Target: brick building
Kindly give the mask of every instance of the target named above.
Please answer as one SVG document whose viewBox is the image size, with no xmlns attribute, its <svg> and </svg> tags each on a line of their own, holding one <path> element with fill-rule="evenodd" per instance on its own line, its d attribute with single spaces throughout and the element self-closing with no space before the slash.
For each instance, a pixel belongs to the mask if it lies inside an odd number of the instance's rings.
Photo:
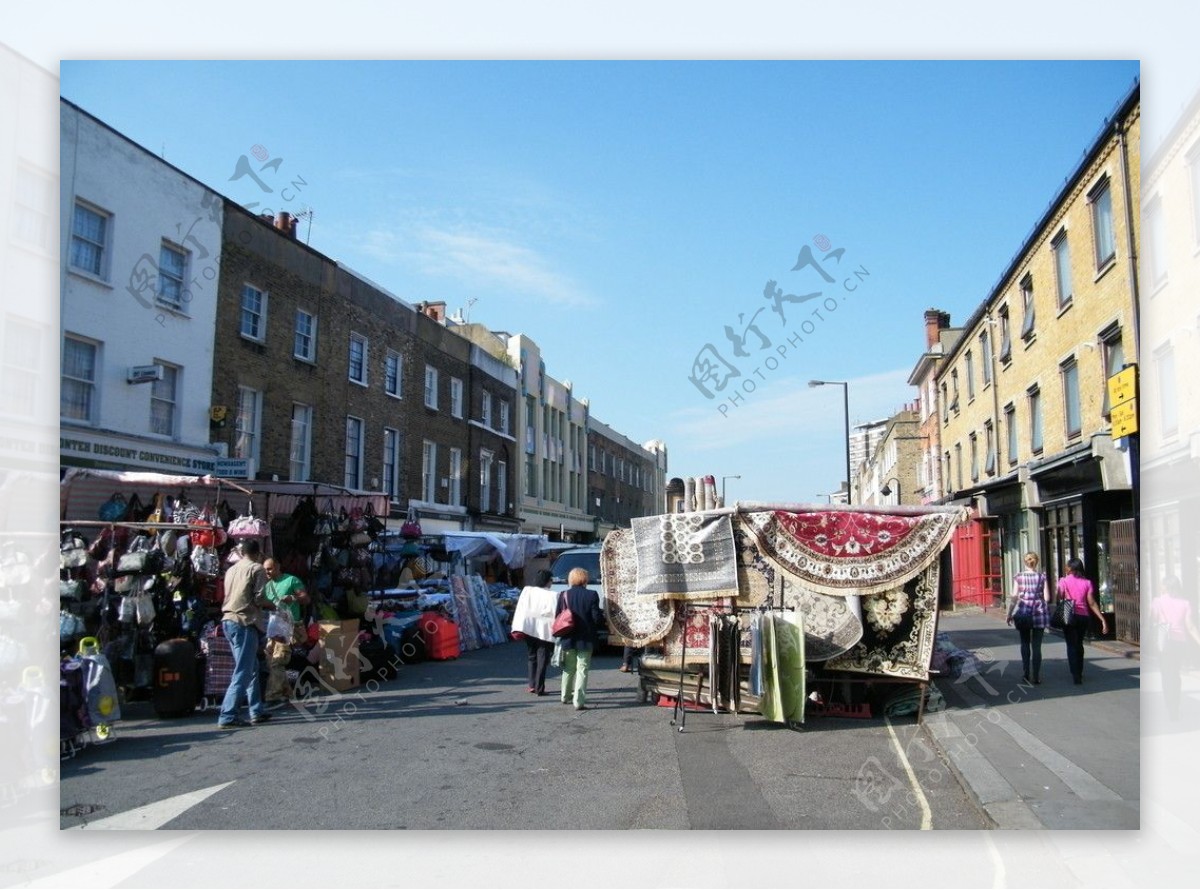
<svg viewBox="0 0 1200 890">
<path fill-rule="evenodd" d="M 1130 457 L 1112 438 L 1106 399 L 1106 378 L 1136 357 L 1136 275 L 1140 114 L 1139 91 L 1135 87 L 1112 115 L 983 303 L 964 324 L 962 335 L 936 370 L 941 420 L 942 473 L 948 501 L 973 506 L 976 519 L 961 531 L 954 545 L 955 597 L 987 604 L 999 601 L 1026 550 L 1037 550 L 1053 583 L 1064 571 L 1067 559 L 1079 555 L 1099 590 L 1103 608 L 1113 609 L 1108 561 L 1110 523 L 1134 515 Z"/>
<path fill-rule="evenodd" d="M 665 474 L 665 445 L 660 449 L 652 447 L 662 443 L 653 443 L 641 446 L 594 418 L 588 418 L 588 508 L 597 521 L 597 535 L 599 539 L 612 530 L 631 527 L 631 518 L 660 514 L 664 511 L 663 502 L 656 492 L 656 481 Z M 664 458 L 662 469 L 658 467 L 660 453 Z"/>
<path fill-rule="evenodd" d="M 920 437 L 916 482 L 911 503 L 930 504 L 939 502 L 944 496 L 946 487 L 941 456 L 941 425 L 938 413 L 938 394 L 937 371 L 947 352 L 952 349 L 961 335 L 963 329 L 951 327 L 949 314 L 937 309 L 926 310 L 924 318 L 925 351 L 918 360 L 907 381 L 918 390 L 917 407 L 919 415 L 919 424 L 914 434 Z"/>
<path fill-rule="evenodd" d="M 869 505 L 895 504 L 899 505 L 920 503 L 918 482 L 921 462 L 921 441 L 916 432 L 920 423 L 919 413 L 914 403 L 891 417 L 881 426 L 878 439 L 873 450 L 860 466 L 854 503 Z"/>
</svg>

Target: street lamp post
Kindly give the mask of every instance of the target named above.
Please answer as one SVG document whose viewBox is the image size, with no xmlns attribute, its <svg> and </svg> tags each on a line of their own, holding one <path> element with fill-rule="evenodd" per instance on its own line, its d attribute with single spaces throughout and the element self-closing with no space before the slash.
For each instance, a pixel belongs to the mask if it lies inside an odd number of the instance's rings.
<svg viewBox="0 0 1200 890">
<path fill-rule="evenodd" d="M 884 483 L 880 490 L 881 494 L 886 497 L 891 495 L 893 490 L 889 486 L 889 482 L 895 482 L 896 505 L 900 505 L 901 503 L 900 484 L 898 478 L 893 477 L 884 482 Z"/>
<path fill-rule="evenodd" d="M 851 472 L 850 449 L 850 423 L 848 403 L 848 382 L 819 380 L 810 380 L 807 385 L 811 388 L 828 385 L 835 385 L 843 387 L 844 405 L 845 455 L 845 472 L 847 505 L 851 504 Z"/>
<path fill-rule="evenodd" d="M 722 506 L 726 506 L 726 480 L 731 478 L 739 480 L 743 477 L 739 475 L 728 475 L 726 476 L 722 476 L 722 483 L 721 500 Z"/>
</svg>

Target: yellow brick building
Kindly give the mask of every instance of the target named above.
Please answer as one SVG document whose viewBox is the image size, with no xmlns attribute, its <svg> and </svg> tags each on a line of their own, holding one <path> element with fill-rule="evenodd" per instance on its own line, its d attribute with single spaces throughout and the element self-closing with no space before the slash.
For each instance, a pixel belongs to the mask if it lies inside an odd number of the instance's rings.
<svg viewBox="0 0 1200 890">
<path fill-rule="evenodd" d="M 984 301 L 964 324 L 962 335 L 936 368 L 942 477 L 946 501 L 972 505 L 977 518 L 956 540 L 953 552 L 956 597 L 990 605 L 1001 601 L 1025 551 L 1038 551 L 1053 582 L 1071 557 L 1082 558 L 1108 609 L 1112 610 L 1109 523 L 1134 516 L 1133 472 L 1126 440 L 1113 441 L 1106 397 L 1106 377 L 1138 358 L 1137 282 L 1140 107 L 1139 89 L 1135 87 L 1121 103 Z"/>
</svg>

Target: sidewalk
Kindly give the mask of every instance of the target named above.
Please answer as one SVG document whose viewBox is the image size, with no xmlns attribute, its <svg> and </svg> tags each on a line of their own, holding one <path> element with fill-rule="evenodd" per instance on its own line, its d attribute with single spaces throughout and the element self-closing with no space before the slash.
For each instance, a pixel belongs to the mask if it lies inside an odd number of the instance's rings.
<svg viewBox="0 0 1200 890">
<path fill-rule="evenodd" d="M 1024 683 L 1017 632 L 1005 623 L 1002 609 L 942 612 L 938 632 L 977 657 L 980 669 L 958 678 L 940 677 L 936 684 L 946 698 L 947 710 L 926 715 L 925 722 L 949 763 L 986 817 L 998 828 L 1136 829 L 1140 826 L 1139 695 L 1141 668 L 1137 647 L 1109 641 L 1086 644 L 1083 685 L 1074 686 L 1066 661 L 1065 643 L 1058 633 L 1048 632 L 1043 643 L 1042 685 Z"/>
</svg>

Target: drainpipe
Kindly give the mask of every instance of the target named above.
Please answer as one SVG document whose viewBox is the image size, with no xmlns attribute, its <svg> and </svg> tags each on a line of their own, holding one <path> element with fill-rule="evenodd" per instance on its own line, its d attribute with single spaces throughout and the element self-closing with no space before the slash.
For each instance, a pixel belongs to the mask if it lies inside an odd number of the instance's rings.
<svg viewBox="0 0 1200 890">
<path fill-rule="evenodd" d="M 1129 161 L 1125 122 L 1121 121 L 1116 128 L 1119 141 L 1125 209 L 1125 220 L 1127 247 L 1127 261 L 1132 301 L 1133 341 L 1136 347 L 1140 342 L 1139 302 L 1140 298 L 1137 271 L 1137 255 L 1133 233 L 1134 229 L 1134 214 L 1129 173 Z"/>
</svg>

